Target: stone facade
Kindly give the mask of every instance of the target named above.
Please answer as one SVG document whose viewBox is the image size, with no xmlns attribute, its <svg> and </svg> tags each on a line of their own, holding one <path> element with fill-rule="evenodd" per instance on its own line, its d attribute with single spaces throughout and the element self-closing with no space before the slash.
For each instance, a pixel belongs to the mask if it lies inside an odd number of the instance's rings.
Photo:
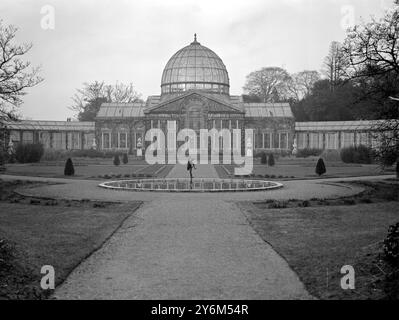
<svg viewBox="0 0 399 320">
<path fill-rule="evenodd" d="M 167 121 L 176 121 L 176 130 L 191 129 L 195 131 L 199 138 L 199 129 L 229 130 L 231 135 L 234 129 L 241 129 L 241 146 L 244 146 L 244 140 L 245 129 L 254 129 L 254 135 L 255 149 L 278 152 L 291 150 L 294 136 L 295 121 L 288 104 L 256 104 L 256 108 L 286 109 L 282 116 L 275 116 L 267 113 L 253 117 L 249 109 L 254 108 L 249 104 L 245 104 L 240 100 L 222 99 L 193 89 L 179 96 L 164 100 L 153 106 L 147 101 L 146 105 L 130 104 L 103 104 L 95 123 L 95 128 L 98 147 L 103 150 L 118 150 L 132 152 L 137 149 L 138 137 L 145 143 L 144 147 L 151 143 L 151 141 L 145 141 L 144 133 L 153 128 L 160 128 L 168 136 Z M 259 143 L 259 139 L 263 139 L 263 135 L 270 135 L 271 143 L 263 142 Z M 201 146 L 198 141 L 196 146 Z"/>
</svg>

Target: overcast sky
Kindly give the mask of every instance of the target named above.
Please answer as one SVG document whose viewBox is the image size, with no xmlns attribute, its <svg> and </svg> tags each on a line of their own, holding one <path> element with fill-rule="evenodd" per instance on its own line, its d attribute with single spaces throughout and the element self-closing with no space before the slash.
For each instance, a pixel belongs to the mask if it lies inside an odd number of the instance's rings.
<svg viewBox="0 0 399 320">
<path fill-rule="evenodd" d="M 345 34 L 347 24 L 358 23 L 361 18 L 368 20 L 371 15 L 379 16 L 394 1 L 388 0 L 204 0 L 199 1 L 187 0 L 88 0 L 74 1 L 60 0 L 56 1 L 26 0 L 0 0 L 0 17 L 4 24 L 13 24 L 19 27 L 17 40 L 32 42 L 34 46 L 28 56 L 33 65 L 41 65 L 44 82 L 30 90 L 21 109 L 24 118 L 50 120 L 64 120 L 74 114 L 68 108 L 72 102 L 71 97 L 84 81 L 104 80 L 108 83 L 122 82 L 127 83 L 132 82 L 145 99 L 149 95 L 160 94 L 160 80 L 163 69 L 168 60 L 176 51 L 192 42 L 194 33 L 198 33 L 198 41 L 217 53 L 223 60 L 229 73 L 232 94 L 241 94 L 246 74 L 265 66 L 280 66 L 292 73 L 304 70 L 320 70 L 331 40 L 343 41 Z M 54 8 L 55 29 L 42 29 L 43 16 L 41 9 L 48 4 Z"/>
</svg>

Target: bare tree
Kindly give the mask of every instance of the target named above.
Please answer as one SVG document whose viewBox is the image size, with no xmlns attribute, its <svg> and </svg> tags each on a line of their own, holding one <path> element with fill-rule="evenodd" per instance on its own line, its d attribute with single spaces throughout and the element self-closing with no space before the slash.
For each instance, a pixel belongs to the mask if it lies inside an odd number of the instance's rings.
<svg viewBox="0 0 399 320">
<path fill-rule="evenodd" d="M 392 164 L 396 161 L 399 161 L 399 120 L 397 120 L 399 104 L 395 99 L 389 99 L 390 95 L 395 97 L 399 95 L 399 3 L 397 0 L 392 9 L 388 10 L 381 19 L 372 18 L 370 22 L 358 25 L 349 30 L 347 37 L 344 43 L 343 50 L 348 59 L 350 64 L 351 78 L 361 83 L 365 83 L 371 95 L 383 95 L 385 101 L 379 109 L 381 115 L 386 121 L 377 122 L 374 126 L 373 131 L 376 132 L 375 138 L 379 140 L 379 147 L 375 149 L 383 164 Z M 385 88 L 380 88 L 382 83 Z"/>
<path fill-rule="evenodd" d="M 287 90 L 291 95 L 291 96 L 296 102 L 311 94 L 313 88 L 315 83 L 320 80 L 320 76 L 319 72 L 315 71 L 304 70 L 304 71 L 297 73 L 293 74 L 287 82 Z"/>
<path fill-rule="evenodd" d="M 140 96 L 141 95 L 136 92 L 134 88 L 133 83 L 130 83 L 126 85 L 122 83 L 117 83 L 114 85 L 107 85 L 104 87 L 107 99 L 109 101 L 121 103 L 130 103 L 135 102 L 141 100 Z"/>
<path fill-rule="evenodd" d="M 141 95 L 136 92 L 132 83 L 126 85 L 122 83 L 117 83 L 114 85 L 108 85 L 103 82 L 96 81 L 92 83 L 84 83 L 82 88 L 77 90 L 74 96 L 72 97 L 73 103 L 70 109 L 76 112 L 77 118 L 81 121 L 93 121 L 102 103 L 106 102 L 127 103 L 141 101 Z"/>
<path fill-rule="evenodd" d="M 15 109 L 23 103 L 22 98 L 26 93 L 27 88 L 35 86 L 43 80 L 38 74 L 40 70 L 40 67 L 31 68 L 31 63 L 28 61 L 23 61 L 21 58 L 32 48 L 32 44 L 27 44 L 27 43 L 19 45 L 14 43 L 15 36 L 18 30 L 14 25 L 5 26 L 4 27 L 0 19 L 0 114 L 6 117 L 13 117 L 15 114 Z"/>
<path fill-rule="evenodd" d="M 277 94 L 279 97 L 279 99 L 284 99 L 286 87 L 286 84 L 290 77 L 287 71 L 281 68 L 277 67 L 267 67 L 261 69 L 257 71 L 252 72 L 247 76 L 246 83 L 244 87 L 244 91 L 250 95 L 257 96 L 264 102 L 269 102 L 278 99 Z"/>
<path fill-rule="evenodd" d="M 339 42 L 333 41 L 330 46 L 328 54 L 325 58 L 322 71 L 329 81 L 330 81 L 331 89 L 332 90 L 343 80 L 347 78 L 347 75 L 349 64 L 348 58 L 345 54 L 341 44 Z"/>
<path fill-rule="evenodd" d="M 379 21 L 372 17 L 371 22 L 356 26 L 350 29 L 343 47 L 345 53 L 349 60 L 353 77 L 359 77 L 380 75 L 392 72 L 399 74 L 399 43 L 398 39 L 399 31 L 399 5 L 395 5 L 393 9 L 388 11 Z"/>
</svg>

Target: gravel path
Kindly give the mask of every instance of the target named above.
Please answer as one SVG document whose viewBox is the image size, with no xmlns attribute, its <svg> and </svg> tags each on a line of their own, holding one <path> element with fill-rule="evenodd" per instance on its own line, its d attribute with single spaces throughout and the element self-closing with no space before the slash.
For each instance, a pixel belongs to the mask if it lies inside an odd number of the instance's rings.
<svg viewBox="0 0 399 320">
<path fill-rule="evenodd" d="M 307 299 L 311 298 L 298 278 L 285 261 L 255 233 L 235 204 L 223 201 L 179 200 L 168 200 L 162 199 L 146 203 L 139 213 L 139 217 L 129 219 L 124 225 L 101 250 L 95 253 L 75 270 L 63 285 L 56 290 L 55 297 L 63 299 Z"/>
</svg>

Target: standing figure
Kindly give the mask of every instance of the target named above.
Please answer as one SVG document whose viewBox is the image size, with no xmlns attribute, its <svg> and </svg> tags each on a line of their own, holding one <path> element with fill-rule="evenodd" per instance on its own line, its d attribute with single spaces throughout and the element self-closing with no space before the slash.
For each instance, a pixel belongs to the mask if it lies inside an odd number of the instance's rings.
<svg viewBox="0 0 399 320">
<path fill-rule="evenodd" d="M 188 172 L 189 170 L 190 178 L 190 188 L 192 188 L 192 181 L 193 177 L 192 172 L 193 168 L 196 169 L 195 165 L 191 157 L 188 159 L 187 168 Z"/>
</svg>

